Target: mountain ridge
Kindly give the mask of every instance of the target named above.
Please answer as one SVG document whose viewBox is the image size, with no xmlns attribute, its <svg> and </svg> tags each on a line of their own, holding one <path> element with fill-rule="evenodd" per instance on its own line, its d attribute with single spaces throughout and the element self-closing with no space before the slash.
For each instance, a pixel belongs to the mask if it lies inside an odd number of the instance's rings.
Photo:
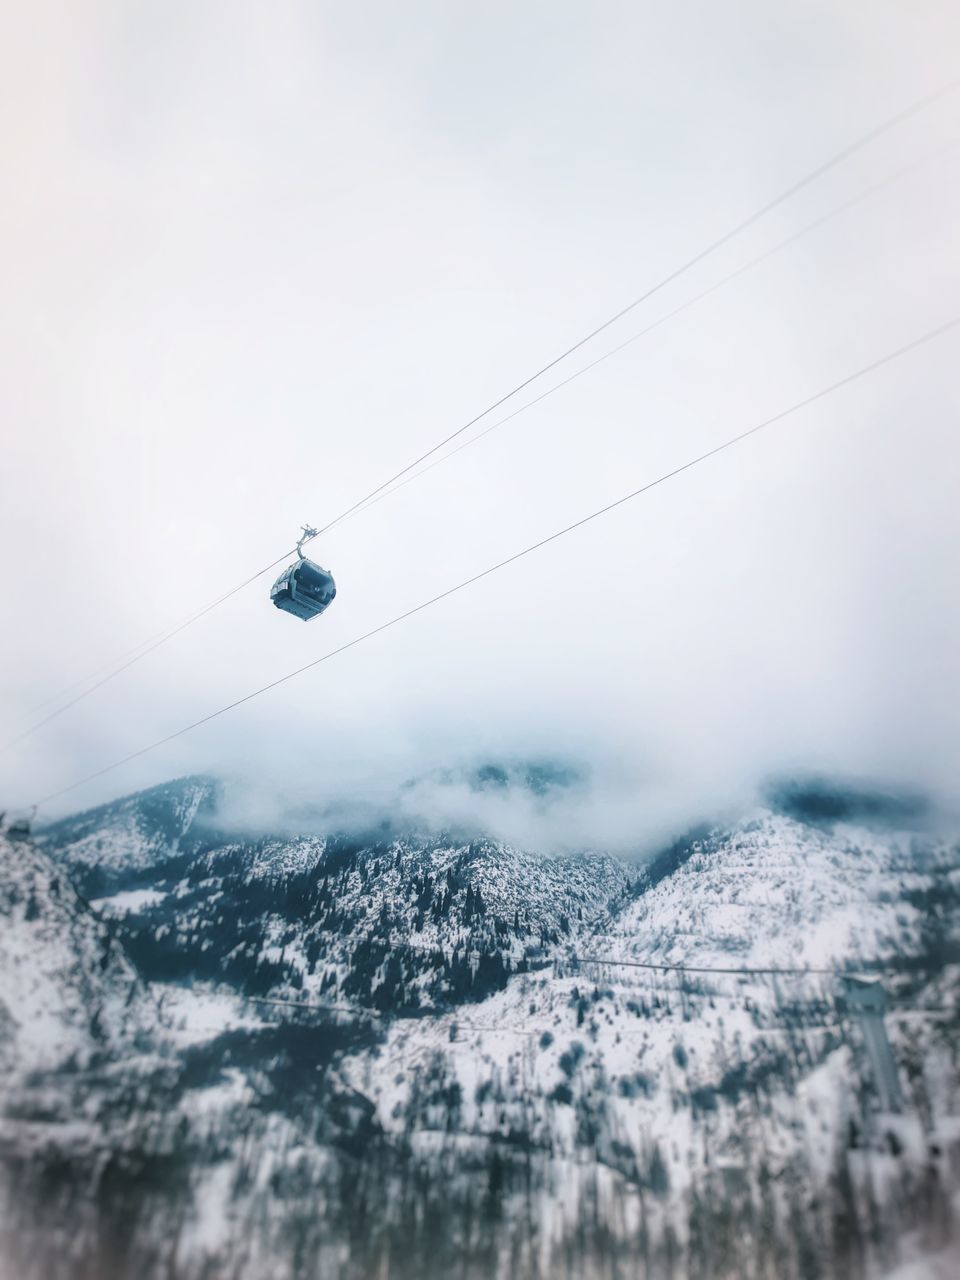
<svg viewBox="0 0 960 1280">
<path fill-rule="evenodd" d="M 47 832 L 36 857 L 96 883 L 98 851 L 109 863 L 93 918 L 137 963 L 153 1012 L 137 1058 L 132 1027 L 119 1035 L 130 1066 L 55 1086 L 106 1119 L 87 1127 L 84 1149 L 64 1123 L 47 1128 L 46 1146 L 70 1173 L 72 1217 L 88 1268 L 115 1277 L 363 1277 L 503 1277 L 876 1276 L 921 1249 L 951 1249 L 950 1218 L 960 1162 L 959 966 L 951 958 L 960 930 L 960 842 L 910 830 L 907 813 L 866 827 L 840 820 L 803 822 L 762 805 L 728 828 L 700 829 L 639 867 L 602 853 L 554 856 L 522 851 L 480 834 L 462 843 L 438 833 L 245 838 L 217 830 L 215 802 L 190 778 L 145 803 L 133 797 Z M 884 1112 L 866 1037 L 842 980 L 877 965 L 890 1005 L 885 1021 L 904 1098 L 899 1113 Z M 9 1092 L 3 1106 L 4 1198 L 20 1223 L 44 1216 L 36 1169 L 21 1186 L 26 1133 Z M 78 1275 L 54 1257 L 39 1232 L 16 1242 L 20 1280 Z M 134 1173 L 124 1194 L 92 1171 L 119 1162 Z M 119 1097 L 132 1087 L 142 1101 L 121 1123 Z M 121 1230 L 115 1216 L 124 1203 L 133 1226 Z"/>
</svg>

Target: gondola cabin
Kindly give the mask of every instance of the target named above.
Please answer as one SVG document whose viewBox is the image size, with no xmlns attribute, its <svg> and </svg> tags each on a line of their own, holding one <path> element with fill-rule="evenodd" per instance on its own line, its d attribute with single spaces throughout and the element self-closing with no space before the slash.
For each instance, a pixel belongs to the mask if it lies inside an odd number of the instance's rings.
<svg viewBox="0 0 960 1280">
<path fill-rule="evenodd" d="M 305 558 L 300 558 L 281 574 L 271 588 L 271 598 L 275 606 L 305 621 L 317 617 L 329 607 L 336 595 L 336 587 L 333 576 L 319 565 Z"/>
</svg>

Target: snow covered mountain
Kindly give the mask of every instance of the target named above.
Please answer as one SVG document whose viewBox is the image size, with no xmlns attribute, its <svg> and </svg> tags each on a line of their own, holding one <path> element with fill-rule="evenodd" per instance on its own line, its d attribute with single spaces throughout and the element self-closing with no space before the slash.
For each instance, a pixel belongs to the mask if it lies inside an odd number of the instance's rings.
<svg viewBox="0 0 960 1280">
<path fill-rule="evenodd" d="M 75 880 L 90 897 L 115 885 L 134 883 L 139 873 L 145 873 L 148 880 L 155 863 L 171 859 L 181 852 L 188 856 L 198 845 L 197 831 L 203 832 L 204 822 L 214 817 L 220 788 L 214 779 L 191 776 L 141 792 L 57 823 L 51 833 L 56 844 L 70 848 L 70 863 Z"/>
<path fill-rule="evenodd" d="M 125 950 L 115 939 L 116 930 L 99 919 L 75 890 L 67 875 L 28 840 L 0 836 L 0 913 L 4 923 L 0 936 L 0 1025 L 3 1029 L 0 1058 L 5 1072 L 35 1074 L 66 1068 L 77 1070 L 98 1057 L 117 1052 L 146 1017 L 142 1006 L 146 993 Z"/>
<path fill-rule="evenodd" d="M 219 825 L 217 785 L 189 778 L 54 825 L 41 843 L 4 844 L 0 900 L 6 930 L 0 1013 L 20 1070 L 2 1088 L 2 1278 L 180 1278 L 433 1277 L 885 1276 L 917 1256 L 953 1275 L 960 1140 L 960 844 L 933 831 L 919 807 L 827 787 L 782 789 L 733 828 L 697 831 L 638 866 L 601 853 L 546 857 L 473 834 L 394 829 L 246 838 Z M 33 1059 L 58 1102 L 48 1113 L 25 1107 Z M 892 1045 L 895 1097 L 877 1069 L 877 1024 Z M 39 1044 L 20 1030 L 35 999 L 47 1022 Z M 886 1015 L 864 1010 L 877 991 L 881 980 Z M 490 785 L 533 785 L 503 772 Z"/>
</svg>

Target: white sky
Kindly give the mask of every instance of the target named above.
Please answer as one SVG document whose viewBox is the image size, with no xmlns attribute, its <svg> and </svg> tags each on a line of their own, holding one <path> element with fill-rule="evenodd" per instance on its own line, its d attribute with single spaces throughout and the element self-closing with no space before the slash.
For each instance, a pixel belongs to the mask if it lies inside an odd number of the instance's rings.
<svg viewBox="0 0 960 1280">
<path fill-rule="evenodd" d="M 946 0 L 618 4 L 5 4 L 0 22 L 0 363 L 4 428 L 2 716 L 9 738 L 49 696 L 204 604 L 291 546 L 301 522 L 323 523 L 841 146 L 956 74 L 960 10 Z M 611 766 L 651 808 L 667 793 L 696 808 L 776 768 L 835 769 L 949 787 L 960 765 L 957 332 L 480 585 L 54 806 L 67 810 L 193 769 L 293 775 L 309 787 L 423 770 L 478 754 L 564 753 Z M 0 806 L 34 799 L 298 666 L 959 313 L 960 150 L 936 155 L 960 133 L 960 92 L 891 133 L 736 240 L 573 359 L 547 386 L 799 227 L 918 158 L 938 156 L 314 546 L 337 576 L 339 598 L 325 617 L 306 626 L 270 607 L 268 576 L 0 760 Z"/>
</svg>

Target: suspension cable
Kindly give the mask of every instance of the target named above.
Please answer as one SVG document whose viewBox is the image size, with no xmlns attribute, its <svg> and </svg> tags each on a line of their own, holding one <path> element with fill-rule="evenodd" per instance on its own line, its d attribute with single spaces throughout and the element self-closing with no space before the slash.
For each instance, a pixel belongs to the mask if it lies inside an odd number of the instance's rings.
<svg viewBox="0 0 960 1280">
<path fill-rule="evenodd" d="M 618 508 L 656 487 L 746 440 L 903 356 L 935 340 L 960 325 L 960 314 L 874 360 L 788 407 L 613 501 L 447 589 L 301 666 L 210 713 L 39 799 L 36 806 L 46 804 L 159 748 L 395 626 Z"/>
<path fill-rule="evenodd" d="M 960 79 L 955 79 L 916 100 L 855 139 L 714 240 L 475 416 L 346 508 L 332 520 L 318 529 L 312 537 L 304 540 L 304 545 L 358 513 L 423 463 L 635 309 L 692 269 L 775 209 L 879 138 L 959 89 Z M 208 603 L 150 643 L 128 652 L 133 654 L 88 687 L 5 743 L 0 750 L 9 750 L 82 701 L 279 565 L 288 561 L 295 552 L 291 549 Z"/>
<path fill-rule="evenodd" d="M 752 966 L 727 966 L 639 961 L 606 956 L 573 954 L 553 956 L 551 963 L 634 968 L 665 973 L 751 977 L 825 977 L 837 979 L 856 977 L 865 972 L 864 964 L 852 967 Z M 332 1003 L 279 996 L 260 996 L 243 993 L 230 993 L 242 1003 L 331 1014 L 341 1013 L 360 1018 L 366 1017 L 387 1023 L 404 1020 L 388 1012 L 367 1006 Z M 459 1029 L 526 1035 L 538 1035 L 555 1028 L 555 1024 L 534 1027 L 508 1024 L 482 1025 L 463 1021 L 457 1015 L 457 1009 L 433 1009 L 435 1018 L 444 1018 Z M 435 957 L 438 953 L 448 962 L 444 947 L 384 942 L 390 950 L 430 952 Z M 741 998 L 712 991 L 708 993 L 694 992 L 684 994 L 713 1000 Z M 892 971 L 872 960 L 865 965 L 870 975 Z M 503 955 L 499 952 L 472 951 L 464 954 L 480 957 Z M 151 980 L 148 984 L 151 988 L 165 989 L 168 984 Z M 923 1014 L 946 1012 L 938 1010 L 920 1009 L 908 1011 Z"/>
<path fill-rule="evenodd" d="M 775 196 L 765 204 L 729 229 L 546 364 L 478 414 L 353 504 L 328 523 L 317 530 L 314 536 L 319 537 L 424 461 L 607 329 L 795 195 L 883 134 L 960 87 L 960 80 L 954 80 L 948 85 L 924 96 L 865 133 Z"/>
<path fill-rule="evenodd" d="M 917 159 L 810 222 L 710 285 L 548 389 L 461 443 L 449 451 L 378 495 L 340 522 L 344 523 L 363 514 L 376 504 L 398 492 L 463 451 L 478 443 L 491 433 L 628 348 L 641 339 L 691 308 L 816 230 L 908 176 L 927 164 L 957 150 L 960 139 L 953 139 L 931 155 Z"/>
</svg>

